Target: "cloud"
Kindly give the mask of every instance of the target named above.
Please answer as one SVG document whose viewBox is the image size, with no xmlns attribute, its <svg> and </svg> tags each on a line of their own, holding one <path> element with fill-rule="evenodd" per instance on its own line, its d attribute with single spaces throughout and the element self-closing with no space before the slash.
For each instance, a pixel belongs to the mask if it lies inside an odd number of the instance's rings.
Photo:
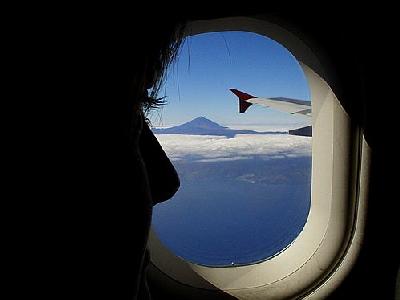
<svg viewBox="0 0 400 300">
<path fill-rule="evenodd" d="M 186 160 L 202 162 L 211 162 L 235 160 L 258 158 L 259 159 L 270 159 L 277 158 L 311 156 L 311 138 L 291 135 L 287 134 L 277 134 L 265 135 L 249 134 L 237 135 L 233 138 L 228 138 L 221 136 L 177 135 L 179 134 L 164 134 L 156 136 L 165 151 L 172 161 L 182 160 Z"/>
</svg>

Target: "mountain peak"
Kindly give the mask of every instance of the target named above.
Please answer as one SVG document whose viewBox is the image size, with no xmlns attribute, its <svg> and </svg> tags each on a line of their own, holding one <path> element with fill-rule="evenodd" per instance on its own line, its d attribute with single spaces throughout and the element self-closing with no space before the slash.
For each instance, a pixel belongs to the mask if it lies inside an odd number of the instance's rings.
<svg viewBox="0 0 400 300">
<path fill-rule="evenodd" d="M 203 116 L 193 119 L 193 120 L 181 125 L 181 126 L 188 125 L 192 127 L 207 128 L 220 128 L 220 129 L 225 128 L 227 127 L 222 126 L 217 123 L 210 120 Z"/>
<path fill-rule="evenodd" d="M 243 134 L 253 134 L 258 132 L 247 130 L 233 130 L 226 127 L 222 126 L 217 123 L 210 120 L 203 116 L 201 116 L 181 125 L 163 129 L 154 129 L 153 132 L 157 134 L 179 134 L 202 135 L 208 135 L 225 136 L 231 138 L 240 133 Z"/>
<path fill-rule="evenodd" d="M 199 116 L 201 117 L 197 117 L 191 121 L 199 120 L 203 120 L 212 121 L 203 116 Z"/>
</svg>

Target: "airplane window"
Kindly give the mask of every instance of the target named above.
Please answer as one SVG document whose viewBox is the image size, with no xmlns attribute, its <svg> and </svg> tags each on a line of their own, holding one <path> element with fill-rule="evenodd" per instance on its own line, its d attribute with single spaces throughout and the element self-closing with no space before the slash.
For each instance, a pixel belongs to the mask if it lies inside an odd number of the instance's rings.
<svg viewBox="0 0 400 300">
<path fill-rule="evenodd" d="M 181 188 L 171 200 L 156 205 L 153 212 L 153 229 L 162 243 L 176 255 L 193 263 L 206 266 L 222 267 L 252 264 L 271 258 L 290 246 L 302 230 L 307 220 L 311 201 L 311 107 L 309 87 L 303 72 L 298 62 L 287 49 L 275 41 L 254 33 L 253 32 L 212 32 L 188 37 L 182 47 L 176 62 L 169 69 L 163 89 L 168 104 L 151 113 L 150 118 L 155 134 L 176 168 L 181 180 Z"/>
</svg>

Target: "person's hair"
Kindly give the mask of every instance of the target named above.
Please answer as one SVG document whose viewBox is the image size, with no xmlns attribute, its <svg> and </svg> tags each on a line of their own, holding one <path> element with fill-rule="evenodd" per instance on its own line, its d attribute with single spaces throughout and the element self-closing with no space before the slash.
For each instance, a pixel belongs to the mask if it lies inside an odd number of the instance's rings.
<svg viewBox="0 0 400 300">
<path fill-rule="evenodd" d="M 134 90 L 143 92 L 136 95 L 141 109 L 146 113 L 150 110 L 164 104 L 164 97 L 159 97 L 158 95 L 164 79 L 165 75 L 167 69 L 176 57 L 183 39 L 184 26 L 185 22 L 183 20 L 170 18 L 172 19 L 158 20 L 159 27 L 149 31 L 153 32 L 142 37 L 142 42 L 140 50 L 142 57 L 137 67 L 139 76 L 143 77 L 134 79 Z M 147 89 L 151 89 L 150 93 L 147 93 Z"/>
</svg>

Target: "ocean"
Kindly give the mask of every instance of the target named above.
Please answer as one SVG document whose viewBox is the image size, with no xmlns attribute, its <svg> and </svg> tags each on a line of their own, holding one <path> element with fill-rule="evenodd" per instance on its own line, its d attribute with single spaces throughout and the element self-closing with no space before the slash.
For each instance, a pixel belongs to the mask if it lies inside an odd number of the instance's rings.
<svg viewBox="0 0 400 300">
<path fill-rule="evenodd" d="M 176 156 L 178 141 L 185 141 L 186 137 L 172 136 L 161 137 L 161 141 L 167 152 L 171 157 L 180 177 L 181 187 L 172 199 L 156 205 L 153 212 L 153 228 L 162 243 L 176 255 L 188 261 L 205 266 L 221 267 L 251 264 L 266 260 L 288 247 L 296 238 L 306 223 L 311 201 L 311 138 L 281 136 L 241 137 L 233 144 L 238 148 L 236 152 L 229 148 L 227 159 L 223 159 L 223 151 L 217 155 L 213 154 L 214 159 L 198 155 L 203 149 L 198 149 L 199 145 L 208 145 L 208 149 L 213 149 L 212 138 L 205 142 L 206 137 L 192 137 L 200 140 L 197 144 L 192 141 L 185 155 L 181 154 L 186 151 L 182 142 L 179 147 L 180 153 Z M 266 147 L 279 149 L 278 152 L 264 151 L 257 148 L 253 155 L 247 150 L 245 156 L 240 156 L 247 139 L 265 139 L 255 145 L 262 144 Z M 289 141 L 286 152 L 277 140 Z M 221 139 L 217 139 L 218 148 L 221 149 Z M 198 153 L 193 155 L 193 149 L 197 149 Z"/>
</svg>

